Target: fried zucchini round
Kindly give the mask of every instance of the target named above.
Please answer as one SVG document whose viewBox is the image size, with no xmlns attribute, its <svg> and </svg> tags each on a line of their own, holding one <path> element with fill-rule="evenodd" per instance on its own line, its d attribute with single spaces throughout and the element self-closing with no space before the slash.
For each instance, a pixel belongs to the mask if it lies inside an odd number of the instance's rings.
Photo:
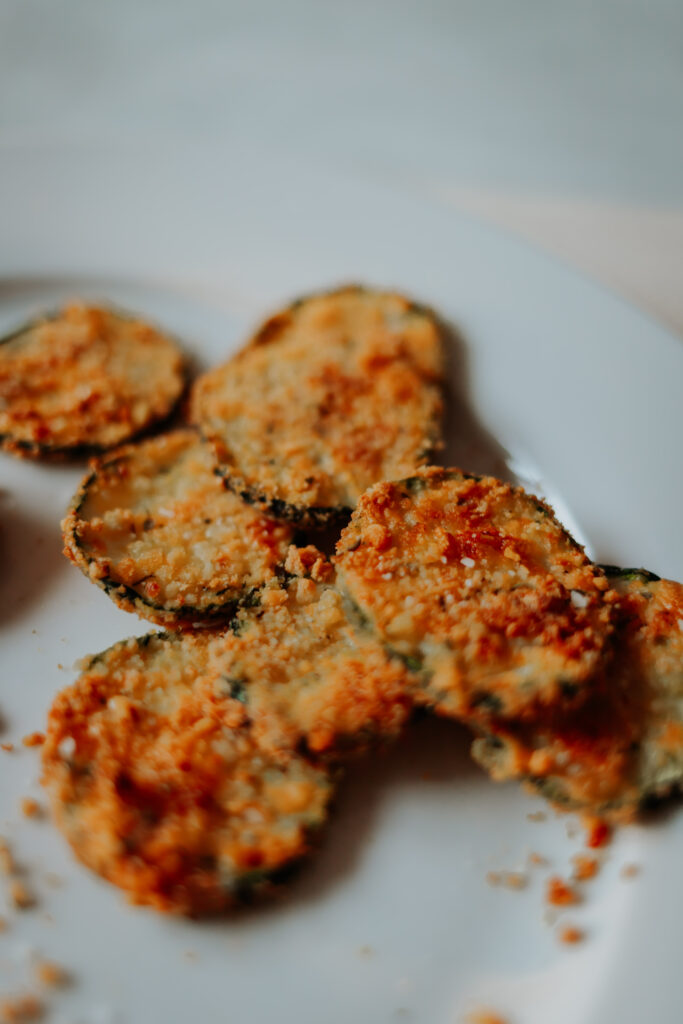
<svg viewBox="0 0 683 1024">
<path fill-rule="evenodd" d="M 557 714 L 527 727 L 499 722 L 473 744 L 473 757 L 497 779 L 523 778 L 559 807 L 628 820 L 642 805 L 665 797 L 683 786 L 683 586 L 641 570 L 607 568 L 620 613 L 614 661 L 607 667 L 599 690 L 579 711 L 569 716 Z"/>
<path fill-rule="evenodd" d="M 313 838 L 325 822 L 334 787 L 329 773 L 292 750 L 279 727 L 277 716 L 264 706 L 259 713 L 235 697 L 214 662 L 217 634 L 152 634 L 120 643 L 92 659 L 75 684 L 58 694 L 50 711 L 43 753 L 43 782 L 48 788 L 57 821 L 81 862 L 126 891 L 131 901 L 178 913 L 201 914 L 222 911 L 253 897 L 271 894 L 290 868 L 310 851 Z"/>
<path fill-rule="evenodd" d="M 568 706 L 584 700 L 609 647 L 612 611 L 602 596 L 609 586 L 604 573 L 593 565 L 543 502 L 497 479 L 472 477 L 459 471 L 430 468 L 404 481 L 380 483 L 364 494 L 338 544 L 336 562 L 339 581 L 368 626 L 417 674 L 423 701 L 442 714 L 461 718 L 534 716 L 540 707 L 561 703 Z"/>
<path fill-rule="evenodd" d="M 169 337 L 140 320 L 105 309 L 73 303 L 52 317 L 36 321 L 0 340 L 0 445 L 18 456 L 35 457 L 109 449 L 168 416 L 182 393 L 185 377 L 183 359 L 175 343 Z"/>
<path fill-rule="evenodd" d="M 443 370 L 442 341 L 434 315 L 397 294 L 350 287 L 303 299 L 266 321 L 246 348 L 226 364 L 207 373 L 195 383 L 191 411 L 204 436 L 213 443 L 220 469 L 232 490 L 277 516 L 314 528 L 347 517 L 362 492 L 376 480 L 401 478 L 426 462 L 439 441 L 442 404 L 440 381 Z"/>
<path fill-rule="evenodd" d="M 289 525 L 270 520 L 225 489 L 213 471 L 212 455 L 194 431 L 185 429 L 126 446 L 96 461 L 85 478 L 62 525 L 66 555 L 120 606 L 162 625 L 186 625 L 230 617 L 239 605 L 258 600 L 258 590 L 281 569 L 293 534 Z"/>
<path fill-rule="evenodd" d="M 274 581 L 263 590 L 260 605 L 240 612 L 233 623 L 234 632 L 226 635 L 218 652 L 224 676 L 237 695 L 246 688 L 247 707 L 257 709 L 275 707 L 295 749 L 305 749 L 317 757 L 337 758 L 361 751 L 374 744 L 397 737 L 412 712 L 409 677 L 400 660 L 389 657 L 381 644 L 366 632 L 356 630 L 348 618 L 342 597 L 333 585 L 333 567 L 313 546 L 303 549 L 291 548 L 286 567 L 290 577 L 283 583 Z"/>
</svg>

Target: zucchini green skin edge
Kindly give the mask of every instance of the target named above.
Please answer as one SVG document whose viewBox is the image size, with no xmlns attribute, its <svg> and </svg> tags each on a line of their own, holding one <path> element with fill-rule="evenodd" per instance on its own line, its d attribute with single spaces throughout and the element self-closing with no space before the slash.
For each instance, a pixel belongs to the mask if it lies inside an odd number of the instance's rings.
<svg viewBox="0 0 683 1024">
<path fill-rule="evenodd" d="M 345 527 L 354 509 L 350 506 L 308 506 L 291 504 L 280 498 L 269 499 L 257 489 L 246 485 L 244 481 L 232 473 L 229 467 L 219 466 L 214 469 L 215 474 L 222 479 L 225 486 L 248 504 L 255 507 L 275 519 L 286 521 L 308 529 L 321 530 L 331 526 Z M 436 428 L 427 442 L 428 447 L 419 456 L 427 464 L 437 449 L 440 442 L 438 429 Z M 209 439 L 200 432 L 203 440 L 210 444 Z"/>
<path fill-rule="evenodd" d="M 232 475 L 228 468 L 219 466 L 214 469 L 215 474 L 220 477 L 227 488 L 248 504 L 257 508 L 275 519 L 282 520 L 310 529 L 322 529 L 332 525 L 344 526 L 354 509 L 347 506 L 305 506 L 291 504 L 279 498 L 269 499 L 256 489 L 246 486 L 243 481 Z"/>
<path fill-rule="evenodd" d="M 8 441 L 13 448 L 38 456 L 57 460 L 68 459 L 80 459 L 105 453 L 109 447 L 95 443 L 87 443 L 69 446 L 59 446 L 21 439 L 15 439 L 12 433 L 0 433 L 0 448 Z M 182 373 L 182 386 L 178 395 L 169 408 L 166 416 L 143 427 L 135 433 L 126 438 L 126 443 L 143 437 L 151 428 L 160 429 L 169 421 L 178 407 L 186 391 L 189 380 L 189 368 L 186 360 L 183 360 Z M 41 324 L 58 318 L 59 312 L 51 312 L 28 321 L 0 338 L 0 346 L 13 341 Z M 123 319 L 133 319 L 132 315 L 111 306 L 106 306 L 108 311 Z M 178 344 L 177 340 L 164 331 L 165 336 Z"/>
<path fill-rule="evenodd" d="M 69 530 L 69 541 L 72 551 L 77 554 L 79 565 L 87 579 L 94 583 L 121 606 L 144 617 L 144 613 L 137 612 L 139 608 L 148 608 L 153 610 L 158 618 L 171 627 L 182 628 L 183 624 L 191 625 L 196 624 L 215 625 L 230 622 L 241 608 L 251 608 L 259 606 L 261 588 L 251 588 L 222 603 L 209 604 L 205 609 L 199 609 L 186 605 L 175 608 L 158 604 L 151 599 L 144 597 L 133 588 L 106 576 L 94 578 L 89 574 L 90 561 L 81 544 L 75 528 Z M 78 516 L 87 498 L 88 489 L 97 477 L 97 471 L 93 471 L 82 482 L 68 510 Z M 117 459 L 109 462 L 109 466 L 121 460 Z"/>
</svg>

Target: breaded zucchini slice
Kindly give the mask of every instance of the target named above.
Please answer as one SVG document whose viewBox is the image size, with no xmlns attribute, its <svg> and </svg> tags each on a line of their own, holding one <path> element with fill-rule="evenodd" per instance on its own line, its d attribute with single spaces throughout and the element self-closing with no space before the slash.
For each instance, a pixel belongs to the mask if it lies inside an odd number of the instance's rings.
<svg viewBox="0 0 683 1024">
<path fill-rule="evenodd" d="M 106 309 L 72 303 L 54 315 L 26 325 L 0 341 L 0 445 L 15 454 L 29 458 L 109 449 L 170 415 L 184 388 L 185 374 L 183 358 L 174 340 L 139 319 Z"/>
<path fill-rule="evenodd" d="M 204 436 L 213 443 L 221 472 L 234 492 L 278 516 L 315 528 L 347 516 L 362 492 L 375 481 L 405 476 L 424 463 L 439 443 L 442 405 L 440 382 L 443 370 L 442 338 L 434 315 L 400 295 L 349 287 L 303 299 L 266 321 L 246 347 L 228 363 L 202 376 L 193 387 L 192 413 Z"/>
<path fill-rule="evenodd" d="M 607 568 L 620 616 L 614 660 L 605 671 L 599 690 L 580 710 L 569 716 L 556 713 L 543 722 L 528 725 L 497 723 L 473 743 L 473 756 L 497 779 L 523 778 L 558 806 L 625 819 L 632 817 L 639 807 L 681 789 L 683 782 L 683 586 L 641 570 Z"/>
<path fill-rule="evenodd" d="M 94 461 L 62 523 L 65 555 L 122 607 L 163 625 L 200 623 L 231 616 L 239 605 L 258 600 L 258 590 L 281 569 L 293 534 L 289 525 L 270 520 L 225 489 L 213 471 L 212 454 L 194 430 L 184 429 L 124 447 Z"/>
<path fill-rule="evenodd" d="M 609 648 L 612 612 L 603 595 L 609 584 L 603 572 L 593 565 L 543 502 L 495 478 L 470 476 L 459 471 L 430 468 L 400 482 L 378 484 L 363 495 L 338 544 L 336 562 L 339 582 L 371 630 L 417 674 L 423 701 L 442 714 L 455 717 L 528 716 L 557 703 L 568 706 L 584 700 Z"/>
<path fill-rule="evenodd" d="M 260 606 L 240 611 L 234 621 L 232 634 L 226 634 L 217 653 L 225 676 L 237 696 L 246 690 L 248 707 L 256 709 L 275 707 L 293 748 L 306 750 L 317 757 L 342 758 L 378 743 L 397 737 L 412 712 L 409 676 L 399 659 L 391 658 L 380 643 L 366 631 L 358 631 L 349 620 L 341 594 L 334 587 L 332 565 L 314 548 L 292 548 L 286 564 L 288 578 L 282 582 L 274 581 L 263 590 Z"/>
<path fill-rule="evenodd" d="M 81 862 L 125 891 L 132 902 L 178 913 L 196 914 L 223 911 L 254 896 L 269 895 L 294 864 L 310 852 L 312 840 L 325 822 L 334 787 L 330 774 L 290 748 L 269 708 L 254 711 L 245 698 L 232 695 L 230 684 L 213 663 L 216 633 L 150 635 L 121 642 L 91 659 L 74 685 L 58 694 L 51 709 L 43 752 L 43 782 L 49 791 L 55 817 Z"/>
</svg>

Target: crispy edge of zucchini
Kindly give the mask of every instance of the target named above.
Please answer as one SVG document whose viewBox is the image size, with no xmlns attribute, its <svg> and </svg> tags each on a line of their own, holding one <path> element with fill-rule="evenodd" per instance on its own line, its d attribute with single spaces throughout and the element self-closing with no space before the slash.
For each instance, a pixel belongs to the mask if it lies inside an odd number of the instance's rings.
<svg viewBox="0 0 683 1024">
<path fill-rule="evenodd" d="M 331 526 L 344 526 L 349 518 L 354 508 L 347 506 L 309 506 L 293 504 L 279 498 L 269 498 L 256 488 L 250 486 L 241 478 L 235 475 L 228 466 L 220 464 L 213 471 L 223 482 L 225 487 L 249 505 L 270 516 L 275 519 L 298 525 L 306 529 L 321 530 Z"/>
<path fill-rule="evenodd" d="M 355 294 L 394 296 L 404 299 L 408 305 L 406 311 L 419 314 L 431 320 L 439 332 L 440 337 L 443 337 L 443 324 L 439 316 L 431 307 L 413 300 L 399 291 L 393 291 L 389 288 L 381 288 L 364 285 L 358 282 L 349 282 L 328 288 L 324 288 L 298 296 L 284 307 L 265 319 L 251 337 L 242 351 L 276 341 L 284 327 L 288 325 L 288 318 L 290 314 L 312 300 L 335 297 L 346 293 Z"/>
<path fill-rule="evenodd" d="M 200 624 L 208 626 L 231 622 L 241 608 L 250 608 L 259 606 L 262 587 L 250 587 L 221 603 L 213 603 L 203 610 L 186 605 L 175 608 L 158 604 L 131 587 L 107 576 L 94 578 L 90 575 L 89 568 L 92 563 L 84 551 L 77 533 L 80 512 L 86 500 L 89 486 L 97 479 L 98 471 L 102 466 L 110 466 L 128 458 L 128 454 L 120 455 L 114 454 L 96 466 L 82 480 L 61 524 L 64 545 L 63 552 L 68 559 L 81 570 L 85 577 L 101 589 L 122 609 L 163 626 L 175 626 L 180 629 Z"/>
<path fill-rule="evenodd" d="M 103 454 L 124 443 L 144 438 L 152 429 L 162 429 L 171 420 L 187 391 L 190 381 L 190 365 L 178 339 L 159 327 L 154 328 L 176 347 L 181 358 L 179 390 L 177 394 L 171 401 L 165 413 L 150 419 L 136 431 L 122 438 L 113 445 L 104 445 L 93 442 L 83 442 L 72 445 L 61 446 L 15 438 L 11 432 L 0 433 L 0 449 L 29 458 L 43 458 L 57 461 L 78 459 Z M 16 339 L 44 323 L 58 320 L 62 310 L 54 310 L 35 317 L 0 337 L 0 346 Z M 139 318 L 136 314 L 109 304 L 103 304 L 101 308 L 123 320 L 135 320 Z"/>
</svg>

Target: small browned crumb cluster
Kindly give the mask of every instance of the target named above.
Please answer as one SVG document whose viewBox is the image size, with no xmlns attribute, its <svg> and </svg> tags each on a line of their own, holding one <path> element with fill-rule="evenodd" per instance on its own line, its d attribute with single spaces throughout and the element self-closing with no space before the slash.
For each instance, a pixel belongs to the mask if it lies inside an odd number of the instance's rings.
<svg viewBox="0 0 683 1024">
<path fill-rule="evenodd" d="M 509 1021 L 496 1012 L 484 1009 L 470 1012 L 465 1019 L 467 1024 L 509 1024 Z"/>
<path fill-rule="evenodd" d="M 600 862 L 596 857 L 583 854 L 577 854 L 572 858 L 573 866 L 572 878 L 577 881 L 584 882 L 594 878 L 597 874 L 599 870 Z"/>
<path fill-rule="evenodd" d="M 1 1000 L 0 1005 L 0 1021 L 4 1024 L 28 1024 L 32 1022 L 42 1020 L 45 1014 L 45 1005 L 41 999 L 31 994 L 23 994 Z"/>
<path fill-rule="evenodd" d="M 7 842 L 4 838 L 0 837 L 0 871 L 8 880 L 8 897 L 11 904 L 15 909 L 22 910 L 28 909 L 34 906 L 36 902 L 35 896 L 22 876 L 23 872 L 17 863 Z"/>
<path fill-rule="evenodd" d="M 25 817 L 34 819 L 42 817 L 43 810 L 40 804 L 33 797 L 24 797 L 21 801 L 21 809 L 22 813 Z"/>
<path fill-rule="evenodd" d="M 583 941 L 585 937 L 585 933 L 580 929 L 578 927 L 570 925 L 563 925 L 558 931 L 558 940 L 562 943 L 568 945 L 574 945 Z"/>
<path fill-rule="evenodd" d="M 71 982 L 71 977 L 68 971 L 62 966 L 54 961 L 42 960 L 36 966 L 35 971 L 36 977 L 40 984 L 50 988 L 59 988 L 66 987 Z"/>
<path fill-rule="evenodd" d="M 486 880 L 489 885 L 494 886 L 500 886 L 512 890 L 520 890 L 525 889 L 528 883 L 528 878 L 523 872 L 507 871 L 487 872 Z"/>
<path fill-rule="evenodd" d="M 35 731 L 23 737 L 22 742 L 23 746 L 29 748 L 40 746 L 44 743 L 45 739 L 44 733 L 37 731 Z"/>
<path fill-rule="evenodd" d="M 0 837 L 0 873 L 6 876 L 10 876 L 13 875 L 16 869 L 15 861 L 10 848 L 7 842 L 4 838 Z"/>
<path fill-rule="evenodd" d="M 546 891 L 546 902 L 553 907 L 561 907 L 578 904 L 582 900 L 576 889 L 558 876 L 554 876 L 547 880 Z"/>
<path fill-rule="evenodd" d="M 34 895 L 25 882 L 20 879 L 15 879 L 10 883 L 9 890 L 9 895 L 12 903 L 15 908 L 23 910 L 28 909 L 35 906 L 36 900 Z"/>
</svg>

